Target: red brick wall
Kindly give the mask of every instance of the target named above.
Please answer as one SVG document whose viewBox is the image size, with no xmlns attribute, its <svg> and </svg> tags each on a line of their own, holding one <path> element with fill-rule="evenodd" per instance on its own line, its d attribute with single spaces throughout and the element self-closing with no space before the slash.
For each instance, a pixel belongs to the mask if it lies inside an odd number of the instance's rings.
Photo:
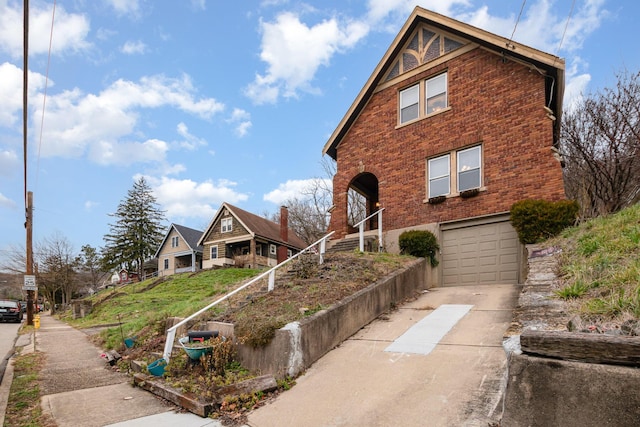
<svg viewBox="0 0 640 427">
<path fill-rule="evenodd" d="M 383 228 L 389 230 L 423 224 L 460 219 L 508 211 L 514 202 L 527 198 L 557 200 L 565 197 L 560 163 L 555 160 L 550 149 L 553 141 L 553 123 L 545 114 L 545 78 L 537 72 L 511 61 L 503 62 L 501 57 L 478 48 L 403 82 L 375 93 L 337 149 L 337 172 L 334 178 L 334 206 L 330 227 L 340 237 L 347 233 L 346 194 L 349 184 L 362 170 L 374 174 L 379 181 L 379 201 L 384 209 Z M 427 204 L 426 160 L 430 157 L 475 144 L 483 144 L 483 185 L 486 189 L 477 196 L 467 199 L 453 197 L 438 205 Z M 448 72 L 449 110 L 397 129 L 398 90 L 407 86 L 410 82 L 424 79 L 445 70 Z"/>
</svg>

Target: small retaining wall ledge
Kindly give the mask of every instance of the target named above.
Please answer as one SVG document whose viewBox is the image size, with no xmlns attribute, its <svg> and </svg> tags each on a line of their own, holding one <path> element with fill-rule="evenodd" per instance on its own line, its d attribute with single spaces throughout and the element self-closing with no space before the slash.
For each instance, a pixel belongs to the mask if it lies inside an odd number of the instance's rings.
<svg viewBox="0 0 640 427">
<path fill-rule="evenodd" d="M 278 378 L 292 377 L 298 375 L 325 354 L 392 307 L 428 287 L 426 278 L 429 268 L 426 259 L 421 258 L 405 268 L 382 279 L 326 310 L 322 310 L 299 322 L 294 322 L 277 331 L 273 340 L 265 347 L 255 349 L 246 345 L 238 345 L 238 355 L 242 365 L 251 370 L 271 374 Z"/>
<path fill-rule="evenodd" d="M 523 288 L 512 326 L 508 332 L 511 353 L 509 357 L 507 386 L 504 398 L 504 411 L 500 425 L 512 427 L 565 426 L 631 427 L 640 425 L 640 373 L 637 350 L 640 346 L 640 337 L 606 337 L 601 335 L 569 332 L 566 325 L 571 317 L 562 301 L 553 297 L 553 292 L 560 287 L 555 272 L 557 253 L 556 249 L 529 245 L 529 276 Z M 521 348 L 513 345 L 513 341 L 522 343 Z"/>
</svg>

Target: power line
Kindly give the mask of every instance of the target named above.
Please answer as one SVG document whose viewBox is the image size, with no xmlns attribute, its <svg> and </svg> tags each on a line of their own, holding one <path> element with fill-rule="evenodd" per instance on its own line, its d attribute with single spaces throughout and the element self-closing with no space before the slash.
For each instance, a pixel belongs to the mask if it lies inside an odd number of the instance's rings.
<svg viewBox="0 0 640 427">
<path fill-rule="evenodd" d="M 526 3 L 526 0 L 523 0 L 520 11 L 513 29 L 511 36 L 507 45 L 509 47 L 511 47 L 511 41 L 512 41 L 516 31 L 517 27 L 518 24 L 521 18 L 522 13 Z"/>
<path fill-rule="evenodd" d="M 45 80 L 44 94 L 43 99 L 42 114 L 40 128 L 37 157 L 36 178 L 36 190 L 38 185 L 39 171 L 39 166 L 43 132 L 45 111 L 48 83 L 48 79 L 50 63 L 52 47 L 52 42 L 54 23 L 55 18 L 56 0 L 54 0 L 53 5 L 52 18 L 51 25 L 49 46 L 48 53 L 48 57 Z"/>
<path fill-rule="evenodd" d="M 572 0 L 572 4 L 565 26 L 562 36 L 557 49 L 557 57 L 559 54 L 559 52 L 564 40 L 566 33 L 572 14 L 575 4 L 575 0 Z"/>
</svg>

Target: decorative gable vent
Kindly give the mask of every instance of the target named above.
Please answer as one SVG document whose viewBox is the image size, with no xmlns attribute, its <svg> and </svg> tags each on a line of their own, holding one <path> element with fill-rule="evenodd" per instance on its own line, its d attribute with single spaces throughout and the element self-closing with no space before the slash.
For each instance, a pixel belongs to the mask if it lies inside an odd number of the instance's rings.
<svg viewBox="0 0 640 427">
<path fill-rule="evenodd" d="M 412 35 L 405 47 L 391 67 L 384 81 L 389 81 L 400 75 L 451 52 L 465 45 L 465 43 L 454 39 L 449 36 L 439 32 L 435 32 L 424 26 L 420 26 Z"/>
</svg>

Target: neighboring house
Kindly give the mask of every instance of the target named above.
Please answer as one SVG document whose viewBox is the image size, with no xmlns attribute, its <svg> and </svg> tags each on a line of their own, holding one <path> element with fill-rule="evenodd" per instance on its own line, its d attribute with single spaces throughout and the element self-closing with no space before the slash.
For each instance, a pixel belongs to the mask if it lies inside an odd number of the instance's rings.
<svg viewBox="0 0 640 427">
<path fill-rule="evenodd" d="M 280 224 L 271 221 L 238 208 L 227 203 L 223 203 L 198 242 L 203 248 L 203 268 L 211 268 L 217 266 L 232 265 L 251 268 L 268 267 L 274 266 L 308 246 L 293 231 L 288 229 L 288 211 L 285 206 L 281 208 L 280 219 Z"/>
<path fill-rule="evenodd" d="M 202 263 L 203 247 L 199 245 L 198 241 L 202 235 L 202 231 L 175 224 L 171 224 L 155 255 L 158 261 L 158 276 L 166 276 L 178 273 L 199 271 L 202 267 Z"/>
<path fill-rule="evenodd" d="M 556 158 L 564 85 L 564 60 L 430 11 L 416 7 L 324 147 L 323 152 L 338 162 L 333 182 L 334 205 L 331 214 L 330 228 L 340 239 L 356 231 L 351 224 L 348 200 L 355 195 L 365 202 L 368 216 L 383 207 L 383 245 L 390 252 L 398 251 L 398 236 L 406 229 L 429 229 L 438 236 L 441 251 L 439 268 L 434 274 L 441 285 L 522 282 L 523 249 L 509 220 L 508 212 L 514 202 L 529 198 L 556 200 L 565 198 L 561 164 Z M 376 221 L 369 221 L 368 230 L 377 227 Z"/>
</svg>

